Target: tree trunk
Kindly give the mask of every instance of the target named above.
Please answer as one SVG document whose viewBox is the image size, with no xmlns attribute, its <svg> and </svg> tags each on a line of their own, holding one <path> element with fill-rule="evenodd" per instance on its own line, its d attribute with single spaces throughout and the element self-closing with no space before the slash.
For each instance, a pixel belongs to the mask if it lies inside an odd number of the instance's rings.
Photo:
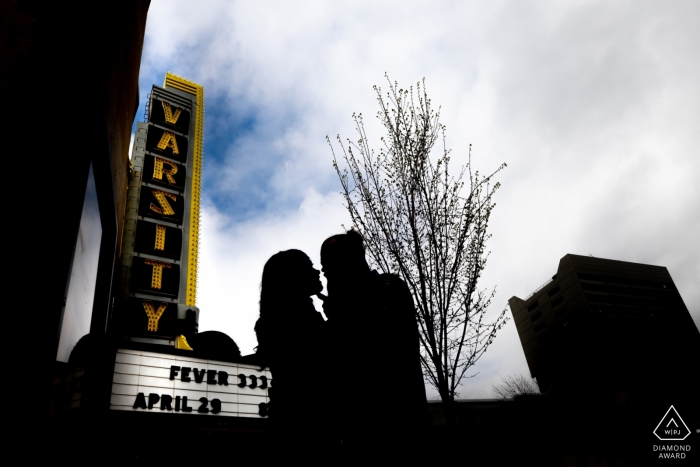
<svg viewBox="0 0 700 467">
<path fill-rule="evenodd" d="M 443 398 L 442 402 L 444 415 L 445 415 L 446 423 L 449 426 L 453 426 L 458 424 L 456 409 L 456 405 L 453 399 L 447 398 Z"/>
<path fill-rule="evenodd" d="M 445 387 L 443 388 L 439 388 L 439 391 L 442 401 L 443 412 L 445 416 L 447 426 L 452 426 L 458 424 L 456 413 L 456 406 L 454 400 L 454 396 L 450 394 L 449 388 Z M 444 385 L 447 386 L 449 381 L 444 381 Z"/>
</svg>

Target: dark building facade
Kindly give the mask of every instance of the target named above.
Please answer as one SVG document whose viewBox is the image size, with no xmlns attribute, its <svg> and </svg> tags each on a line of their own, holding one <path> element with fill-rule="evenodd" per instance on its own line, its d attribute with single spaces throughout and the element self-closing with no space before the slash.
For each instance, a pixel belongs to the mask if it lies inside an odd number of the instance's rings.
<svg viewBox="0 0 700 467">
<path fill-rule="evenodd" d="M 697 357 L 700 353 L 700 335 L 667 269 L 663 267 L 568 254 L 561 259 L 557 272 L 549 281 L 525 299 L 511 297 L 509 303 L 531 373 L 537 380 L 542 391 L 552 397 L 577 395 L 600 399 L 599 403 L 620 406 L 669 397 L 677 401 L 694 399 L 693 383 L 699 377 Z"/>
<path fill-rule="evenodd" d="M 663 267 L 568 254 L 561 259 L 555 275 L 525 299 L 511 297 L 509 303 L 532 377 L 537 379 L 543 397 L 518 416 L 537 421 L 539 427 L 527 445 L 540 445 L 541 460 L 554 453 L 549 459 L 556 465 L 657 465 L 670 455 L 685 459 L 695 458 L 696 439 L 700 424 L 700 406 L 697 395 L 697 382 L 700 378 L 700 334 L 667 269 Z M 669 431 L 666 418 L 671 411 L 681 418 L 672 422 L 681 426 L 673 439 L 657 435 L 661 423 Z"/>
<path fill-rule="evenodd" d="M 17 343 L 14 360 L 23 367 L 31 369 L 32 382 L 23 388 L 23 397 L 32 403 L 23 405 L 20 420 L 32 429 L 44 426 L 54 377 L 66 365 L 78 341 L 87 334 L 103 339 L 110 323 L 124 218 L 129 172 L 129 148 L 132 124 L 138 107 L 138 79 L 149 0 L 90 2 L 53 2 L 24 0 L 0 2 L 0 77 L 8 110 L 3 128 L 3 150 L 17 174 L 18 201 L 9 203 L 5 214 L 15 227 L 6 260 L 11 266 L 6 284 L 7 295 L 6 308 L 18 311 L 9 313 L 6 327 L 27 336 Z"/>
</svg>

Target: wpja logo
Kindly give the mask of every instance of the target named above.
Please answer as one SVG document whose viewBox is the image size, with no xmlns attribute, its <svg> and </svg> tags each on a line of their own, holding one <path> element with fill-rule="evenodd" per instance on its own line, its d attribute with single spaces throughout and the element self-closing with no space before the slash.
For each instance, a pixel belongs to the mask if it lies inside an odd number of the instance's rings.
<svg viewBox="0 0 700 467">
<path fill-rule="evenodd" d="M 671 406 L 659 423 L 653 432 L 660 441 L 683 441 L 689 436 L 690 432 L 687 426 L 673 406 Z M 685 459 L 687 451 L 691 449 L 691 445 L 669 444 L 653 446 L 654 451 L 659 453 L 658 459 Z"/>
</svg>

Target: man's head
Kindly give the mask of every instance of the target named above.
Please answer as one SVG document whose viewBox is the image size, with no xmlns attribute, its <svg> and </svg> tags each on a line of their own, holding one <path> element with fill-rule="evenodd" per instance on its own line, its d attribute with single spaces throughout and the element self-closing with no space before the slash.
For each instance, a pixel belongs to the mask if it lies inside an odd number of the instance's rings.
<svg viewBox="0 0 700 467">
<path fill-rule="evenodd" d="M 370 270 L 365 258 L 365 253 L 362 235 L 354 230 L 350 230 L 344 234 L 334 235 L 323 242 L 321 249 L 321 258 L 322 270 L 329 281 L 346 279 L 356 275 L 368 272 Z"/>
</svg>

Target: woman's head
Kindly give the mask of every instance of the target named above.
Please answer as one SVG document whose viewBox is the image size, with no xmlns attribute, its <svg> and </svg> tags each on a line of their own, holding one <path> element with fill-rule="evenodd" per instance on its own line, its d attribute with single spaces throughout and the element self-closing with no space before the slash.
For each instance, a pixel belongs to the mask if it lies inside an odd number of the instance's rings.
<svg viewBox="0 0 700 467">
<path fill-rule="evenodd" d="M 322 291 L 323 287 L 320 278 L 320 272 L 314 268 L 313 264 L 306 254 L 301 251 L 293 249 L 279 252 L 272 256 L 264 266 L 261 285 L 261 316 L 267 304 L 298 298 L 305 298 Z"/>
</svg>

